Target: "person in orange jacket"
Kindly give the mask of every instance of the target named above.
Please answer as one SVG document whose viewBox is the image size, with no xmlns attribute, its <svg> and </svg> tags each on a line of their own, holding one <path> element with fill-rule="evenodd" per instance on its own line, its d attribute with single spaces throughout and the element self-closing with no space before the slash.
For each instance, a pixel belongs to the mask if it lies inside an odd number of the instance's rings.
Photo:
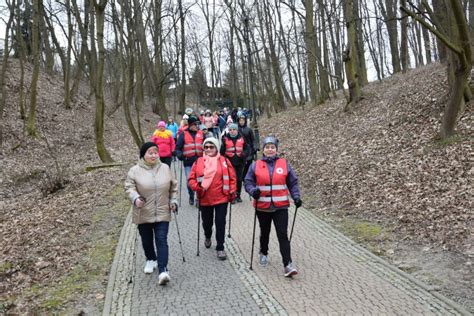
<svg viewBox="0 0 474 316">
<path fill-rule="evenodd" d="M 215 137 L 205 138 L 203 145 L 204 153 L 203 157 L 199 157 L 193 165 L 189 176 L 188 183 L 191 189 L 196 192 L 199 203 L 199 211 L 201 212 L 202 224 L 205 236 L 204 246 L 209 249 L 213 243 L 211 242 L 213 222 L 215 222 L 216 236 L 216 248 L 218 260 L 226 260 L 226 255 L 224 247 L 226 219 L 228 202 L 234 201 L 236 189 L 236 175 L 233 167 L 229 160 L 219 154 L 219 142 Z"/>
</svg>

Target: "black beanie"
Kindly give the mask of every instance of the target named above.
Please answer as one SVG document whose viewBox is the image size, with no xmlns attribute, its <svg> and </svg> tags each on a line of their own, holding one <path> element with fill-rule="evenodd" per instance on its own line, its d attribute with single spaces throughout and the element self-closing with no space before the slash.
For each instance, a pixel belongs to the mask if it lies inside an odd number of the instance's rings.
<svg viewBox="0 0 474 316">
<path fill-rule="evenodd" d="M 151 142 L 147 142 L 143 144 L 140 149 L 140 159 L 143 158 L 149 148 L 154 147 L 158 147 L 155 143 Z"/>
<path fill-rule="evenodd" d="M 199 119 L 195 116 L 190 116 L 188 119 L 188 125 L 191 126 L 191 125 L 196 123 L 200 123 Z"/>
</svg>

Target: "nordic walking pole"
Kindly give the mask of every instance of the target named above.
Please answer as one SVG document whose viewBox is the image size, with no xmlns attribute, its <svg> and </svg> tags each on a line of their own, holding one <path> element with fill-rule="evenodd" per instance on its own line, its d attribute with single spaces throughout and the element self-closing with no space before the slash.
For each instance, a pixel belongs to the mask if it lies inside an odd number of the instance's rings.
<svg viewBox="0 0 474 316">
<path fill-rule="evenodd" d="M 179 225 L 178 227 L 177 213 L 178 209 L 176 209 L 175 213 L 174 211 L 176 225 L 178 237 L 179 244 L 181 249 L 182 259 L 184 263 L 185 261 L 185 259 L 183 250 L 182 241 L 180 236 Z"/>
<path fill-rule="evenodd" d="M 183 167 L 183 163 L 181 160 L 180 176 L 180 182 L 179 197 L 179 205 L 181 208 L 181 202 L 182 198 L 181 200 L 182 184 L 182 179 Z"/>
<path fill-rule="evenodd" d="M 254 221 L 253 226 L 252 244 L 251 255 L 250 265 L 249 269 L 252 270 L 253 260 L 254 247 L 255 239 L 256 222 L 257 214 L 257 207 L 255 207 Z"/>
<path fill-rule="evenodd" d="M 200 210 L 199 201 L 199 197 L 197 193 L 196 191 L 196 198 L 197 196 L 196 203 L 198 210 L 198 219 L 197 224 L 198 222 L 197 239 L 197 256 L 199 256 L 199 252 L 200 234 Z"/>
<path fill-rule="evenodd" d="M 232 204 L 230 201 L 229 206 L 230 204 L 229 211 L 229 225 L 228 236 L 226 237 L 231 238 L 231 220 L 232 208 Z"/>
<path fill-rule="evenodd" d="M 298 207 L 297 208 L 296 206 L 293 220 L 290 236 L 289 241 L 291 244 L 292 234 L 293 236 L 293 231 L 295 223 L 297 213 Z"/>
</svg>

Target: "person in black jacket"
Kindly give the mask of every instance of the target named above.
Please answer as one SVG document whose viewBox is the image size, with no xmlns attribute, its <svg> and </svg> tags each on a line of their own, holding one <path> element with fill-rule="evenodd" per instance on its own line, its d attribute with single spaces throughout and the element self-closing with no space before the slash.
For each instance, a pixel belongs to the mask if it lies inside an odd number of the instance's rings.
<svg viewBox="0 0 474 316">
<path fill-rule="evenodd" d="M 237 124 L 233 123 L 228 126 L 229 132 L 222 137 L 220 152 L 222 156 L 223 155 L 228 158 L 235 170 L 236 175 L 237 179 L 237 189 L 235 202 L 242 202 L 241 195 L 242 183 L 244 175 L 243 170 L 245 166 L 246 161 L 246 157 L 252 153 L 249 146 L 245 141 L 242 135 L 238 132 L 238 128 Z"/>
<path fill-rule="evenodd" d="M 238 125 L 239 133 L 244 137 L 245 143 L 249 146 L 249 150 L 250 154 L 246 157 L 246 160 L 245 165 L 243 171 L 243 177 L 245 177 L 252 162 L 253 161 L 258 149 L 258 144 L 257 146 L 253 130 L 249 127 L 247 125 L 247 118 L 245 115 L 241 115 L 238 121 Z"/>
</svg>

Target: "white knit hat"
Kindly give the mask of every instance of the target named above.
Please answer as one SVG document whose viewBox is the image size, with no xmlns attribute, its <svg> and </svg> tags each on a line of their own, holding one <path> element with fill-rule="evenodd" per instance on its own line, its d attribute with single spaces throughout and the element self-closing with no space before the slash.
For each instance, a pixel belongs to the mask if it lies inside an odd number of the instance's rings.
<svg viewBox="0 0 474 316">
<path fill-rule="evenodd" d="M 203 143 L 203 147 L 207 142 L 211 143 L 215 146 L 218 151 L 219 149 L 219 142 L 216 138 L 212 137 L 208 137 L 210 138 L 206 138 Z"/>
</svg>

